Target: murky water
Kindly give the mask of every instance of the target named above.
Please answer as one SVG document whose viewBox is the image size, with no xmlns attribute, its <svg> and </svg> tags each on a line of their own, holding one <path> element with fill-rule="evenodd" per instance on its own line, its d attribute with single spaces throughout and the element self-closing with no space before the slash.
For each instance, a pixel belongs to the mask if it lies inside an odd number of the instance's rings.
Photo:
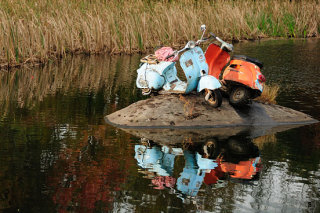
<svg viewBox="0 0 320 213">
<path fill-rule="evenodd" d="M 135 78 L 140 56 L 123 56 L 119 57 L 79 57 L 50 64 L 42 68 L 20 70 L 8 72 L 0 72 L 0 204 L 0 211 L 21 212 L 131 212 L 174 212 L 178 211 L 241 212 L 320 212 L 320 125 L 316 124 L 283 131 L 279 129 L 268 133 L 256 131 L 253 135 L 251 130 L 225 130 L 231 134 L 212 137 L 207 130 L 191 131 L 169 131 L 125 132 L 105 124 L 103 116 L 143 98 L 135 87 Z M 285 40 L 242 43 L 235 45 L 236 53 L 243 54 L 258 58 L 265 63 L 264 73 L 268 82 L 281 85 L 281 91 L 277 100 L 279 104 L 307 113 L 320 121 L 320 80 L 319 76 L 320 40 L 309 39 L 307 40 Z M 154 141 L 143 139 L 148 136 Z"/>
</svg>

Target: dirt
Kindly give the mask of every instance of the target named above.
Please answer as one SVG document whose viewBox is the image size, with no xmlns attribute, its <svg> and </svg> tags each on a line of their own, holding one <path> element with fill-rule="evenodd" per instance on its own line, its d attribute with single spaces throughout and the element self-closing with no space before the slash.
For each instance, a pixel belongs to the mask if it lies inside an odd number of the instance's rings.
<svg viewBox="0 0 320 213">
<path fill-rule="evenodd" d="M 123 128 L 181 128 L 224 127 L 247 126 L 254 126 L 269 125 L 273 126 L 293 124 L 308 124 L 318 122 L 310 116 L 300 112 L 284 107 L 277 105 L 264 104 L 253 101 L 251 104 L 244 108 L 240 109 L 235 108 L 230 105 L 227 100 L 223 100 L 222 106 L 217 109 L 210 106 L 205 102 L 202 96 L 193 95 L 183 96 L 183 101 L 176 95 L 160 95 L 144 100 L 139 101 L 125 108 L 106 116 L 105 119 L 109 124 Z M 130 117 L 130 121 L 126 118 Z"/>
</svg>

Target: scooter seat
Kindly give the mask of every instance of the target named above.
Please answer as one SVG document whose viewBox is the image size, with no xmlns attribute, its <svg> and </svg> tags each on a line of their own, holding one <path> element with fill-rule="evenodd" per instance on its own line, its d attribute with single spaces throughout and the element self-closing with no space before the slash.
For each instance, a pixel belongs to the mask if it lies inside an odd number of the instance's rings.
<svg viewBox="0 0 320 213">
<path fill-rule="evenodd" d="M 263 68 L 263 63 L 258 60 L 259 59 L 249 57 L 244 55 L 235 55 L 231 58 L 234 59 L 239 59 L 247 61 L 252 63 L 256 65 L 261 69 Z"/>
</svg>

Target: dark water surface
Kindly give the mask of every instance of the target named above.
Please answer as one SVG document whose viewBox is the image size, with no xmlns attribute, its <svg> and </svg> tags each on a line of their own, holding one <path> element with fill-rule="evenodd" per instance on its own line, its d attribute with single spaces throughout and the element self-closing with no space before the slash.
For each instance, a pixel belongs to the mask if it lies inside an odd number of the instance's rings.
<svg viewBox="0 0 320 213">
<path fill-rule="evenodd" d="M 212 137 L 205 130 L 195 133 L 167 130 L 151 132 L 154 136 L 154 141 L 146 140 L 143 134 L 127 133 L 104 123 L 103 116 L 143 98 L 135 86 L 135 78 L 140 56 L 125 56 L 109 58 L 105 57 L 81 57 L 65 60 L 57 64 L 52 63 L 42 68 L 19 70 L 0 73 L 0 212 L 173 212 L 199 211 L 218 212 L 320 212 L 320 125 L 316 124 L 265 135 L 257 137 L 250 130 L 242 131 L 230 130 L 230 134 L 222 137 Z M 304 112 L 320 120 L 320 40 L 316 39 L 306 40 L 285 40 L 242 43 L 235 45 L 236 53 L 255 57 L 264 62 L 265 67 L 263 71 L 268 83 L 275 83 L 281 86 L 280 94 L 277 99 L 278 104 Z"/>
</svg>

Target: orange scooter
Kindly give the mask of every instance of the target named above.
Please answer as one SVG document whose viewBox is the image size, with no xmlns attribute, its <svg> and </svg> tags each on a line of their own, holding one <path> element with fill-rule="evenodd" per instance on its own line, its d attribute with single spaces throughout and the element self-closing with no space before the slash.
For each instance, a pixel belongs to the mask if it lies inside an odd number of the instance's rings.
<svg viewBox="0 0 320 213">
<path fill-rule="evenodd" d="M 250 100 L 260 96 L 263 90 L 266 79 L 263 74 L 262 76 L 261 69 L 263 68 L 263 64 L 256 59 L 241 55 L 236 55 L 231 58 L 229 52 L 233 52 L 233 45 L 228 43 L 211 33 L 212 38 L 213 37 L 221 43 L 221 46 L 214 44 L 210 44 L 206 51 L 205 56 L 209 69 L 209 74 L 219 79 L 222 85 L 221 90 L 229 95 L 229 100 L 232 105 L 242 106 L 249 103 Z"/>
</svg>

